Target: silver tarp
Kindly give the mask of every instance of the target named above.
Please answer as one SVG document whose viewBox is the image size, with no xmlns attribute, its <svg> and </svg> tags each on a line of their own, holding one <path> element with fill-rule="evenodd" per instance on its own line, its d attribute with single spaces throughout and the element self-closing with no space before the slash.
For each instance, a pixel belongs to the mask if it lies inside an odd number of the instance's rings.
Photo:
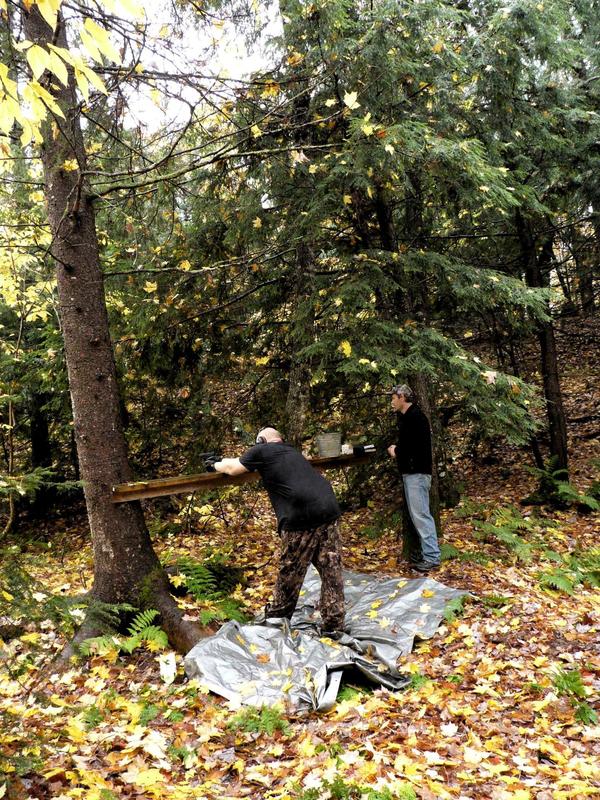
<svg viewBox="0 0 600 800">
<path fill-rule="evenodd" d="M 344 571 L 346 619 L 349 632 L 336 641 L 319 636 L 320 617 L 316 610 L 320 592 L 320 578 L 312 566 L 305 579 L 296 611 L 289 625 L 248 624 L 243 626 L 234 621 L 227 622 L 214 636 L 201 640 L 185 657 L 185 668 L 189 678 L 196 678 L 214 692 L 237 703 L 255 706 L 280 704 L 295 708 L 326 710 L 334 705 L 343 672 L 356 671 L 375 684 L 394 689 L 402 688 L 409 680 L 396 669 L 398 658 L 411 652 L 415 638 L 428 639 L 434 635 L 443 617 L 446 602 L 466 592 L 448 587 L 428 577 L 411 580 L 376 576 Z"/>
</svg>

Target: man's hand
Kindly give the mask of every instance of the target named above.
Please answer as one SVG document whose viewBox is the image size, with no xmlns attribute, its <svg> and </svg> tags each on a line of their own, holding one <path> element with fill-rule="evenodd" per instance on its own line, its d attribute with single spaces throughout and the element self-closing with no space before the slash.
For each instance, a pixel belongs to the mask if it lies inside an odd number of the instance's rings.
<svg viewBox="0 0 600 800">
<path fill-rule="evenodd" d="M 396 456 L 396 445 L 390 445 L 387 449 L 388 454 L 391 458 L 395 458 Z"/>
<path fill-rule="evenodd" d="M 221 461 L 221 456 L 219 455 L 213 454 L 209 456 L 204 460 L 204 465 L 207 472 L 216 472 L 215 465 L 216 462 Z"/>
<path fill-rule="evenodd" d="M 240 461 L 238 458 L 224 458 L 215 462 L 215 471 L 233 476 L 239 475 L 249 471 Z"/>
</svg>

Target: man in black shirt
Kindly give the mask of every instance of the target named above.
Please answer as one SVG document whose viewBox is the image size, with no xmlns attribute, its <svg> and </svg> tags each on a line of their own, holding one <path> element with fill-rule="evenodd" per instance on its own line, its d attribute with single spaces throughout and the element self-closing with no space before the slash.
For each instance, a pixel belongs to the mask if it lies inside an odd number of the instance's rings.
<svg viewBox="0 0 600 800">
<path fill-rule="evenodd" d="M 339 525 L 340 509 L 330 484 L 297 450 L 283 442 L 281 435 L 274 428 L 268 427 L 259 432 L 255 445 L 238 458 L 226 458 L 213 464 L 216 471 L 232 475 L 242 474 L 247 471 L 259 471 L 276 514 L 281 541 L 281 559 L 272 604 L 267 607 L 268 618 L 292 618 L 308 566 L 313 563 L 321 577 L 321 613 L 323 633 L 341 632 L 344 624 L 344 600 Z"/>
<path fill-rule="evenodd" d="M 413 392 L 407 384 L 393 387 L 391 401 L 393 410 L 398 412 L 398 442 L 388 447 L 388 454 L 396 460 L 402 477 L 408 512 L 418 535 L 418 553 L 409 553 L 414 569 L 425 574 L 440 564 L 440 553 L 435 525 L 429 506 L 429 492 L 431 485 L 432 464 L 431 431 L 427 417 L 413 402 Z"/>
</svg>

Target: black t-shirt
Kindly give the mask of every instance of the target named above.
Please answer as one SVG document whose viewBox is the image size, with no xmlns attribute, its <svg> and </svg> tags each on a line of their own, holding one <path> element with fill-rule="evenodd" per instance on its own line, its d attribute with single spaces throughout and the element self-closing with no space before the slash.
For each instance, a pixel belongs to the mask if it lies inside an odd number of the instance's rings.
<svg viewBox="0 0 600 800">
<path fill-rule="evenodd" d="M 304 456 L 290 445 L 282 442 L 273 442 L 264 444 L 257 444 L 244 453 L 239 460 L 248 471 L 259 471 L 278 520 L 278 530 L 310 530 L 335 520 L 342 514 L 330 484 L 309 462 Z"/>
<path fill-rule="evenodd" d="M 419 473 L 432 474 L 431 432 L 428 419 L 418 406 L 412 404 L 404 414 L 398 412 L 398 435 L 396 447 L 396 458 L 400 474 L 412 474 Z"/>
</svg>

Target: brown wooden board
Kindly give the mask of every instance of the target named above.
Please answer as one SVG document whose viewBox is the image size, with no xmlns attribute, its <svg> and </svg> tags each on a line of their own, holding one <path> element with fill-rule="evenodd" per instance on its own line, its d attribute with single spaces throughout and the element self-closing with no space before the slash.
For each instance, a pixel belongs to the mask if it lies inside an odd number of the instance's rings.
<svg viewBox="0 0 600 800">
<path fill-rule="evenodd" d="M 185 475 L 119 484 L 112 487 L 112 503 L 120 503 L 184 493 L 203 492 L 216 488 L 242 484 L 260 479 L 259 472 L 250 472 L 235 476 L 212 472 L 199 474 Z M 311 464 L 320 470 L 346 467 L 365 463 L 371 459 L 370 453 L 359 456 L 354 455 L 308 459 Z"/>
</svg>

